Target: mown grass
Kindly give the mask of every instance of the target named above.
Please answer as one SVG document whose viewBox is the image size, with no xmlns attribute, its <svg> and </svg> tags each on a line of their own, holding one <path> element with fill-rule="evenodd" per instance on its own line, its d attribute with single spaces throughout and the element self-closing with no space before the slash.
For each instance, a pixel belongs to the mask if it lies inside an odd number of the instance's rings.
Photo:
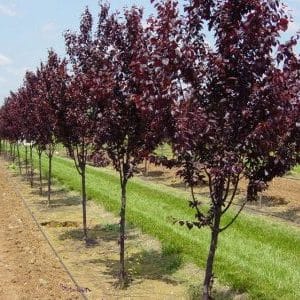
<svg viewBox="0 0 300 300">
<path fill-rule="evenodd" d="M 173 158 L 173 153 L 171 145 L 167 143 L 162 143 L 164 144 L 159 145 L 154 152 L 154 154 L 158 155 L 159 156 L 164 156 L 168 158 L 169 159 Z"/>
<path fill-rule="evenodd" d="M 298 166 L 294 167 L 293 172 L 298 173 L 296 174 L 300 174 L 300 165 L 296 165 Z"/>
<path fill-rule="evenodd" d="M 244 212 L 231 228 L 221 234 L 215 264 L 215 274 L 219 281 L 240 292 L 247 292 L 252 299 L 300 299 L 300 230 L 290 225 L 264 217 L 249 215 Z M 194 211 L 189 208 L 186 201 L 188 194 L 162 185 L 157 185 L 143 181 L 138 178 L 133 178 L 128 185 L 127 221 L 138 227 L 143 231 L 159 239 L 164 247 L 171 248 L 186 261 L 191 261 L 204 268 L 208 249 L 210 233 L 207 229 L 194 229 L 190 231 L 184 227 L 172 224 L 171 218 L 184 219 L 193 219 Z M 87 168 L 87 189 L 88 197 L 104 205 L 106 209 L 118 214 L 120 203 L 119 179 L 114 171 L 106 169 Z M 53 175 L 57 180 L 70 189 L 80 191 L 80 178 L 71 160 L 55 157 L 53 161 Z M 43 157 L 43 171 L 47 172 L 47 161 Z M 230 219 L 229 215 L 224 223 Z"/>
</svg>

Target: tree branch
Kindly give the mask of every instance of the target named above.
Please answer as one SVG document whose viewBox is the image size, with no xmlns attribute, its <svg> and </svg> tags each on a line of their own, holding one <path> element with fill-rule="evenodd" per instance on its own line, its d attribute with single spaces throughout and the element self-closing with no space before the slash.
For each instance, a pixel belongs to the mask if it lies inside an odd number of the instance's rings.
<svg viewBox="0 0 300 300">
<path fill-rule="evenodd" d="M 247 200 L 245 200 L 243 204 L 241 206 L 238 212 L 232 220 L 224 227 L 220 229 L 219 228 L 219 232 L 222 232 L 232 225 L 237 218 L 238 217 L 245 206 L 247 202 Z"/>
<path fill-rule="evenodd" d="M 235 197 L 237 190 L 237 189 L 240 179 L 238 174 L 237 179 L 237 180 L 234 186 L 234 188 L 231 198 L 227 204 L 227 205 L 223 211 L 222 210 L 222 215 L 226 213 L 226 212 L 229 208 L 231 205 Z M 225 197 L 223 201 L 225 202 L 226 198 Z"/>
<path fill-rule="evenodd" d="M 208 172 L 206 168 L 204 166 L 204 170 L 206 174 L 207 175 L 209 180 L 209 184 L 210 196 L 215 207 L 216 204 L 213 193 L 212 186 L 212 181 L 211 176 Z"/>
<path fill-rule="evenodd" d="M 226 188 L 225 191 L 225 195 L 223 197 L 222 202 L 225 203 L 226 199 L 227 199 L 230 188 L 230 182 L 231 176 L 229 175 L 227 182 Z"/>
</svg>

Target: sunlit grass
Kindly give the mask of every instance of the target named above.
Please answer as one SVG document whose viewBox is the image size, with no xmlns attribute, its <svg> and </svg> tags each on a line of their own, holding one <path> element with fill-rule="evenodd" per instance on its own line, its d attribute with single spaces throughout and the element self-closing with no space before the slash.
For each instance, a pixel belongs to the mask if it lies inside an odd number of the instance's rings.
<svg viewBox="0 0 300 300">
<path fill-rule="evenodd" d="M 221 234 L 215 264 L 215 274 L 219 281 L 230 286 L 240 292 L 247 292 L 254 299 L 300 299 L 300 229 L 265 217 L 249 215 L 244 213 L 231 228 Z M 138 227 L 143 231 L 159 239 L 163 245 L 172 245 L 173 250 L 182 255 L 181 259 L 192 261 L 202 268 L 205 266 L 210 234 L 207 229 L 194 229 L 190 231 L 184 227 L 172 224 L 172 218 L 179 219 L 193 219 L 194 213 L 187 205 L 188 193 L 171 188 L 143 181 L 138 178 L 133 178 L 128 185 L 127 221 Z M 118 214 L 120 203 L 119 179 L 115 172 L 111 170 L 88 167 L 87 172 L 87 192 L 89 198 L 104 205 L 106 209 Z M 57 180 L 70 189 L 80 191 L 80 178 L 71 160 L 55 157 L 53 161 L 53 175 Z M 47 170 L 45 157 L 43 159 L 43 171 Z M 224 222 L 229 221 L 230 215 Z"/>
<path fill-rule="evenodd" d="M 297 173 L 298 174 L 300 174 L 300 165 L 296 165 L 298 166 L 294 167 L 293 171 Z"/>
</svg>

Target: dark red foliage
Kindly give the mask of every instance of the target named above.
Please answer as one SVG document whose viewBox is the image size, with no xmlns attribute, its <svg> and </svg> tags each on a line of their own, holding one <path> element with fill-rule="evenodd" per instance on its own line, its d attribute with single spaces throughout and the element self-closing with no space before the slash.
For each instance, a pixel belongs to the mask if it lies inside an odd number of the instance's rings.
<svg viewBox="0 0 300 300">
<path fill-rule="evenodd" d="M 158 116 L 154 114 L 152 127 L 162 132 L 164 128 L 171 132 L 175 153 L 182 163 L 181 174 L 192 188 L 192 206 L 196 211 L 197 227 L 210 226 L 212 233 L 212 240 L 207 263 L 207 270 L 204 285 L 204 300 L 209 298 L 212 279 L 212 267 L 219 233 L 229 227 L 239 214 L 244 204 L 229 224 L 220 229 L 221 216 L 227 212 L 233 201 L 240 177 L 244 174 L 251 178 L 251 174 L 259 172 L 266 160 L 267 169 L 272 169 L 272 176 L 279 175 L 296 163 L 297 145 L 295 138 L 296 122 L 299 117 L 299 59 L 293 53 L 293 46 L 297 43 L 296 38 L 281 46 L 280 33 L 286 30 L 289 22 L 289 17 L 280 1 L 254 0 L 230 1 L 194 0 L 186 2 L 184 18 L 179 17 L 177 1 L 155 1 L 157 9 L 157 19 L 149 21 L 147 47 L 141 50 L 147 54 L 146 72 L 143 69 L 144 107 L 145 112 L 150 114 L 155 110 Z M 210 208 L 207 214 L 202 212 L 201 207 L 193 192 L 193 187 L 202 177 L 198 175 L 201 171 L 205 173 L 210 187 Z M 212 49 L 205 43 L 203 32 L 206 24 L 216 39 Z M 265 177 L 254 182 L 259 187 L 264 186 Z M 193 228 L 194 222 L 180 222 Z"/>
</svg>

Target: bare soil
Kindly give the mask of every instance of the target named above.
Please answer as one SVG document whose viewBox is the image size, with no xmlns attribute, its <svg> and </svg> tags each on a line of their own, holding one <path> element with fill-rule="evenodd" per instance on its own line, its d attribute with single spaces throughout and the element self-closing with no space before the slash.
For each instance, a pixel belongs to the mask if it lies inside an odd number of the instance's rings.
<svg viewBox="0 0 300 300">
<path fill-rule="evenodd" d="M 14 192 L 9 183 L 10 176 L 3 165 L 1 160 L 0 173 L 0 199 L 1 203 L 0 216 L 0 299 L 6 300 L 23 299 L 80 299 L 80 294 L 76 292 L 65 291 L 62 287 L 63 284 L 67 286 L 72 286 L 72 281 L 55 256 L 28 212 L 24 206 L 19 196 Z"/>
</svg>

